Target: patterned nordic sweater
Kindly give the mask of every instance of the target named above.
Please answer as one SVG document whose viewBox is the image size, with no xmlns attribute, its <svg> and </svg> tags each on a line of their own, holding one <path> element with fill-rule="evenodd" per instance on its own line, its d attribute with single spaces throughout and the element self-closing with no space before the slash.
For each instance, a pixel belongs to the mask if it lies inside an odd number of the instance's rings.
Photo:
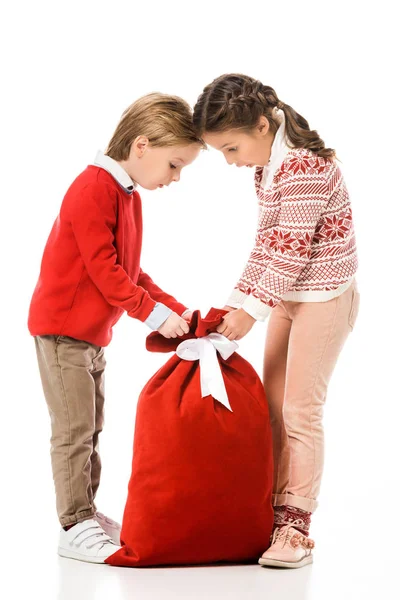
<svg viewBox="0 0 400 600">
<path fill-rule="evenodd" d="M 351 284 L 358 266 L 356 244 L 349 196 L 341 171 L 336 163 L 317 156 L 308 150 L 289 148 L 284 138 L 284 122 L 278 131 L 271 153 L 272 165 L 256 168 L 255 183 L 259 206 L 258 227 L 254 246 L 242 275 L 226 304 L 237 308 L 241 307 L 256 319 L 262 321 L 281 300 L 316 302 L 328 301 L 344 292 Z"/>
</svg>

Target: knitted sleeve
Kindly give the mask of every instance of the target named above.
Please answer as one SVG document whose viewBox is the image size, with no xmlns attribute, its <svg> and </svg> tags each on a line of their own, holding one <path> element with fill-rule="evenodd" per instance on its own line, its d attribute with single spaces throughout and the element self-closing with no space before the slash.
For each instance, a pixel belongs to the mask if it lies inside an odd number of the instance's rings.
<svg viewBox="0 0 400 600">
<path fill-rule="evenodd" d="M 308 162 L 308 157 L 303 155 L 287 157 L 280 170 L 278 188 L 280 195 L 280 209 L 278 223 L 265 231 L 259 229 L 255 245 L 243 274 L 230 299 L 235 301 L 249 314 L 258 320 L 263 321 L 291 288 L 308 262 L 311 254 L 312 240 L 322 213 L 327 205 L 330 193 L 326 172 L 327 162 L 323 159 L 319 160 L 313 168 Z"/>
</svg>

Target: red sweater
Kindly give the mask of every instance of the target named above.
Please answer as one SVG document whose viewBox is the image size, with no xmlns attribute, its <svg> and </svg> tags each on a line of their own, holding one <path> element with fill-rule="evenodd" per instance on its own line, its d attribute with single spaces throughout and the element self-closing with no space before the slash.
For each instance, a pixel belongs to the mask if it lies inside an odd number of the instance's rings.
<svg viewBox="0 0 400 600">
<path fill-rule="evenodd" d="M 67 191 L 45 247 L 38 281 L 30 304 L 28 326 L 31 335 L 65 335 L 101 346 L 107 346 L 112 338 L 112 328 L 126 310 L 129 316 L 145 321 L 158 301 L 179 314 L 187 308 L 161 290 L 140 267 L 142 240 L 142 207 L 139 192 L 126 192 L 105 169 L 95 166 L 88 166 L 76 179 Z"/>
</svg>

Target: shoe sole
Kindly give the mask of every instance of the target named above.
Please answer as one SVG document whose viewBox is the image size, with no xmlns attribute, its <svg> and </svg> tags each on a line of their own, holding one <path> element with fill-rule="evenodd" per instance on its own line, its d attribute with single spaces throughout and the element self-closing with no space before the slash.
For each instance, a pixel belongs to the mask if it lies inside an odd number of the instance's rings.
<svg viewBox="0 0 400 600">
<path fill-rule="evenodd" d="M 260 565 L 265 566 L 283 568 L 299 568 L 307 565 L 313 563 L 313 556 L 309 555 L 296 562 L 290 562 L 275 560 L 274 559 L 260 558 L 258 562 Z"/>
<path fill-rule="evenodd" d="M 105 564 L 105 560 L 109 557 L 104 558 L 96 557 L 89 557 L 76 552 L 58 548 L 58 554 L 60 557 L 73 559 L 78 561 L 91 563 L 98 564 Z"/>
</svg>

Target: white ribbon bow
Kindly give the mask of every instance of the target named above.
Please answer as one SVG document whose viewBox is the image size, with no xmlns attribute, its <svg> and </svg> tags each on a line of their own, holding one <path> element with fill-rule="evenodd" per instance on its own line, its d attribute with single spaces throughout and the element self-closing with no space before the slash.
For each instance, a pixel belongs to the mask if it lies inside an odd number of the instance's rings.
<svg viewBox="0 0 400 600">
<path fill-rule="evenodd" d="M 217 350 L 226 361 L 233 354 L 238 347 L 237 343 L 229 340 L 221 334 L 217 333 L 212 333 L 207 336 L 183 341 L 176 349 L 176 353 L 180 358 L 190 361 L 200 360 L 200 368 L 201 392 L 202 397 L 211 395 L 228 409 L 233 412 L 229 402 L 224 382 L 217 355 Z"/>
</svg>

